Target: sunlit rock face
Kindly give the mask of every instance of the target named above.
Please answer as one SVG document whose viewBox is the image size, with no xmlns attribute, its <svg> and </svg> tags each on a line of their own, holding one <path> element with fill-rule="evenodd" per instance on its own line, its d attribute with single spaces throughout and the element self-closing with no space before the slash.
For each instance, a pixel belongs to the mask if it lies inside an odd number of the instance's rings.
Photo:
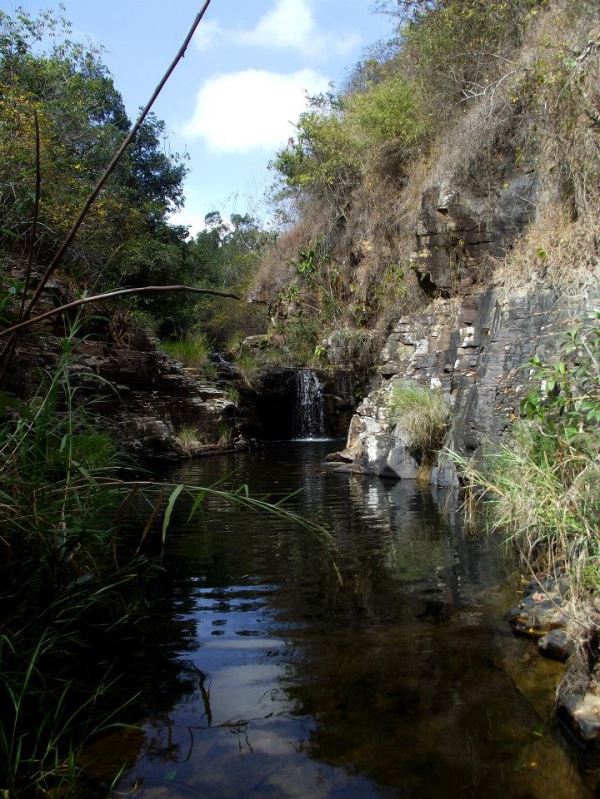
<svg viewBox="0 0 600 799">
<path fill-rule="evenodd" d="M 386 405 L 392 385 L 406 380 L 441 391 L 452 412 L 445 446 L 468 457 L 478 454 L 486 441 L 497 441 L 502 437 L 518 410 L 529 383 L 528 360 L 536 354 L 544 360 L 557 351 L 562 333 L 570 322 L 585 320 L 600 301 L 598 277 L 591 275 L 588 281 L 566 294 L 549 285 L 511 288 L 495 283 L 492 274 L 486 274 L 488 256 L 504 255 L 532 216 L 538 187 L 532 175 L 520 174 L 507 179 L 502 189 L 484 200 L 449 191 L 440 185 L 423 193 L 421 220 L 416 233 L 417 250 L 413 263 L 430 301 L 425 310 L 402 317 L 394 325 L 377 360 L 377 378 L 352 419 L 343 456 L 344 468 L 401 478 L 414 478 L 420 466 L 399 420 L 394 426 L 386 416 Z M 457 485 L 456 469 L 447 457 L 440 454 L 431 472 L 432 483 L 442 486 Z"/>
<path fill-rule="evenodd" d="M 414 265 L 423 288 L 432 296 L 451 296 L 462 293 L 485 278 L 486 256 L 500 258 L 506 254 L 534 214 L 539 186 L 536 176 L 531 172 L 516 172 L 504 175 L 504 179 L 482 197 L 467 191 L 458 191 L 450 181 L 427 189 L 422 196 L 420 221 L 416 231 L 417 251 L 414 258 Z"/>
</svg>

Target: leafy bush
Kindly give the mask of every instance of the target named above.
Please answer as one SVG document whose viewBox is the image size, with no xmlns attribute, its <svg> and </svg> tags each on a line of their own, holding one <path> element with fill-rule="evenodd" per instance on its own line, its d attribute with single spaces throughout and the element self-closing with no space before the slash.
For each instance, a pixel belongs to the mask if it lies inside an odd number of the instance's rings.
<svg viewBox="0 0 600 799">
<path fill-rule="evenodd" d="M 447 426 L 449 410 L 441 391 L 413 384 L 406 383 L 392 387 L 388 401 L 387 410 L 390 420 L 408 433 L 413 449 L 426 455 L 438 450 L 442 445 Z"/>
<path fill-rule="evenodd" d="M 412 146 L 422 138 L 426 130 L 417 86 L 400 75 L 392 75 L 347 96 L 321 95 L 312 99 L 312 109 L 301 115 L 298 122 L 298 138 L 277 154 L 273 165 L 283 178 L 288 187 L 301 190 L 342 193 L 346 189 L 356 184 L 362 171 L 372 158 L 371 149 L 392 140 L 404 147 Z"/>
<path fill-rule="evenodd" d="M 34 244 L 39 265 L 47 264 L 130 127 L 123 100 L 102 60 L 102 48 L 73 41 L 70 23 L 48 11 L 33 17 L 20 8 L 12 16 L 0 10 L 0 230 L 0 247 L 19 258 L 31 233 L 36 183 L 36 132 L 39 132 L 41 184 L 38 227 Z M 124 279 L 128 286 L 148 285 L 159 275 L 172 279 L 183 273 L 184 228 L 168 225 L 168 215 L 183 204 L 182 183 L 187 171 L 179 155 L 164 152 L 165 124 L 150 113 L 103 190 L 89 210 L 77 237 L 77 246 L 69 248 L 62 265 L 82 286 L 100 289 L 117 285 Z M 160 300 L 155 300 L 151 308 L 160 310 Z"/>
<path fill-rule="evenodd" d="M 301 114 L 297 125 L 298 133 L 297 139 L 276 155 L 273 165 L 284 179 L 289 188 L 312 190 L 328 190 L 354 180 L 359 166 L 355 144 L 345 121 L 341 101 L 332 95 L 321 95 L 311 99 L 311 110 Z"/>
<path fill-rule="evenodd" d="M 357 140 L 368 148 L 395 140 L 404 147 L 409 147 L 420 141 L 426 132 L 426 126 L 422 111 L 421 100 L 416 84 L 397 74 L 370 86 L 364 91 L 353 94 L 345 100 L 346 113 L 348 124 L 356 133 Z"/>
<path fill-rule="evenodd" d="M 416 12 L 407 24 L 402 19 L 401 30 L 404 39 L 400 61 L 413 72 L 424 93 L 429 109 L 434 115 L 431 120 L 434 125 L 443 123 L 459 102 L 477 96 L 498 74 L 499 68 L 508 71 L 505 60 L 520 42 L 525 25 L 531 12 L 544 4 L 546 0 L 491 0 L 484 2 L 477 0 L 448 0 L 442 3 L 435 3 Z"/>
</svg>

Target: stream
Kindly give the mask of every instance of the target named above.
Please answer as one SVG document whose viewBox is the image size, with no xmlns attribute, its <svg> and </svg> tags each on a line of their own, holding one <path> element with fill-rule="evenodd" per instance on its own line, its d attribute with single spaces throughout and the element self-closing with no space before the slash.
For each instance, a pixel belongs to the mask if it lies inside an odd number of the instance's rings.
<svg viewBox="0 0 600 799">
<path fill-rule="evenodd" d="M 552 713 L 553 694 L 564 666 L 539 657 L 532 642 L 514 637 L 502 616 L 515 600 L 518 576 L 496 539 L 465 534 L 448 496 L 411 482 L 388 482 L 377 478 L 327 472 L 321 463 L 337 442 L 284 443 L 260 451 L 207 458 L 169 471 L 169 479 L 206 486 L 230 474 L 230 480 L 248 484 L 254 496 L 281 495 L 301 489 L 288 506 L 330 525 L 340 553 L 335 560 L 343 581 L 341 585 L 328 555 L 311 534 L 275 517 L 263 517 L 213 500 L 204 517 L 188 523 L 183 507 L 178 512 L 166 558 L 161 600 L 152 617 L 153 634 L 135 654 L 131 668 L 138 676 L 144 714 L 139 729 L 116 731 L 104 742 L 111 754 L 127 755 L 130 765 L 114 796 L 222 799 L 261 798 L 502 797 L 525 799 L 593 797 L 595 773 L 586 771 L 558 729 Z"/>
</svg>

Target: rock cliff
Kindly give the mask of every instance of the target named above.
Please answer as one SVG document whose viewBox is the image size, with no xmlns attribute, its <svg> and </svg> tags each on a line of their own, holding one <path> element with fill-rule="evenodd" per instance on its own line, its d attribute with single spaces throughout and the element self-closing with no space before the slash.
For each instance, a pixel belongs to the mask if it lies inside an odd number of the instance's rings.
<svg viewBox="0 0 600 799">
<path fill-rule="evenodd" d="M 420 223 L 416 233 L 417 251 L 412 260 L 422 285 L 432 300 L 423 311 L 400 318 L 394 326 L 380 354 L 377 367 L 378 376 L 366 398 L 360 403 L 351 421 L 345 450 L 335 460 L 347 463 L 343 468 L 399 478 L 416 478 L 422 464 L 401 423 L 390 419 L 389 400 L 395 385 L 408 381 L 441 390 L 451 410 L 451 420 L 445 446 L 465 456 L 475 456 L 486 441 L 501 438 L 525 393 L 529 375 L 526 366 L 531 356 L 538 355 L 543 359 L 556 350 L 567 323 L 585 318 L 600 302 L 600 285 L 597 271 L 586 274 L 569 292 L 553 287 L 550 282 L 533 287 L 523 278 L 515 281 L 513 286 L 495 279 L 491 262 L 506 253 L 528 222 L 535 206 L 537 184 L 534 176 L 526 173 L 513 176 L 487 201 L 450 192 L 441 185 L 424 191 Z M 432 471 L 430 480 L 441 487 L 457 484 L 456 469 L 442 453 Z"/>
</svg>

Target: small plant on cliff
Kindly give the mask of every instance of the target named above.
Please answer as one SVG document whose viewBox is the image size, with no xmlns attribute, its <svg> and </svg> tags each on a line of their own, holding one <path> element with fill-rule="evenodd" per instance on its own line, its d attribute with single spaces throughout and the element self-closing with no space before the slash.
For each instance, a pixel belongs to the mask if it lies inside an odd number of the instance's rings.
<svg viewBox="0 0 600 799">
<path fill-rule="evenodd" d="M 176 440 L 182 451 L 185 455 L 189 456 L 193 455 L 196 451 L 205 441 L 203 434 L 199 431 L 197 427 L 191 426 L 184 426 L 177 431 Z"/>
<path fill-rule="evenodd" d="M 591 327 L 576 327 L 566 336 L 559 358 L 552 364 L 543 363 L 537 356 L 528 364 L 535 384 L 521 405 L 521 419 L 514 424 L 510 442 L 488 453 L 481 466 L 476 466 L 464 459 L 454 456 L 463 470 L 468 489 L 482 493 L 493 530 L 501 531 L 516 545 L 524 560 L 532 569 L 548 568 L 559 558 L 565 561 L 571 577 L 574 591 L 584 588 L 600 590 L 600 546 L 598 542 L 598 527 L 600 516 L 600 314 Z"/>
<path fill-rule="evenodd" d="M 405 383 L 393 387 L 389 397 L 387 408 L 389 419 L 394 423 L 399 424 L 409 435 L 413 449 L 424 454 L 429 454 L 439 449 L 442 445 L 447 426 L 449 410 L 441 391 L 413 384 Z"/>
</svg>

